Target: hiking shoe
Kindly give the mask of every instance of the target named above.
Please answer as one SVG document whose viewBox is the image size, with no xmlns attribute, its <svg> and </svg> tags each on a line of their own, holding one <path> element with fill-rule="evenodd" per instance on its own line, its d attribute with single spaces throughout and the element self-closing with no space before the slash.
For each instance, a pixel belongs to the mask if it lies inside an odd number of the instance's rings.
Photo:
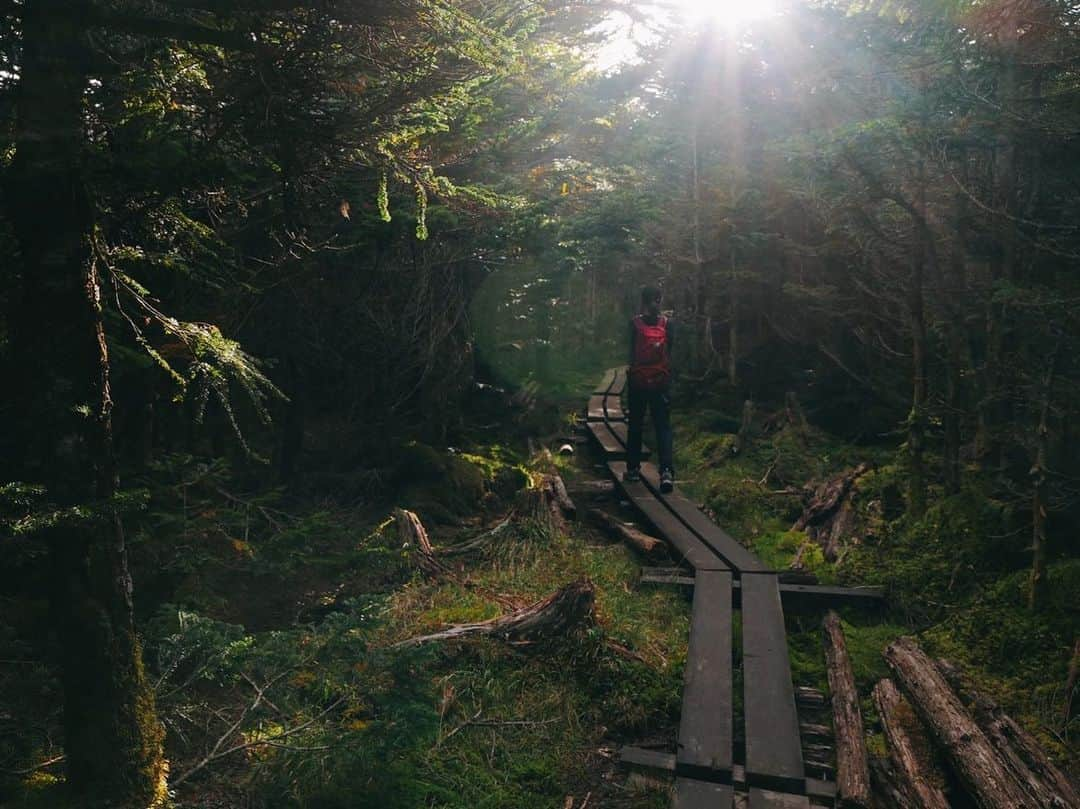
<svg viewBox="0 0 1080 809">
<path fill-rule="evenodd" d="M 674 485 L 674 478 L 672 470 L 665 470 L 661 473 L 660 486 L 660 491 L 663 493 L 669 493 L 673 491 Z"/>
<path fill-rule="evenodd" d="M 641 477 L 639 468 L 628 468 L 624 473 L 622 478 L 624 482 L 641 482 Z"/>
</svg>

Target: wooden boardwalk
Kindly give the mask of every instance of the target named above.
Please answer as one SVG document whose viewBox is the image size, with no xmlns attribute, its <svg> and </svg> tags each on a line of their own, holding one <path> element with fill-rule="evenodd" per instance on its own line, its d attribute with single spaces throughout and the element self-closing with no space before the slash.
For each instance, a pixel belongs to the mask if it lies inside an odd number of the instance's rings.
<svg viewBox="0 0 1080 809">
<path fill-rule="evenodd" d="M 676 776 L 675 806 L 679 809 L 727 809 L 735 804 L 736 789 L 747 795 L 750 809 L 800 809 L 810 806 L 808 795 L 827 802 L 834 792 L 828 783 L 807 779 L 786 639 L 783 605 L 796 602 L 804 608 L 832 602 L 852 594 L 866 602 L 881 597 L 879 592 L 780 584 L 779 575 L 719 527 L 677 489 L 665 495 L 659 491 L 658 471 L 650 464 L 642 464 L 642 482 L 624 482 L 626 438 L 625 418 L 620 399 L 626 383 L 624 369 L 610 369 L 588 402 L 588 426 L 622 494 L 672 547 L 672 555 L 694 572 L 683 575 L 667 572 L 652 579 L 657 582 L 693 585 L 693 605 L 677 749 L 674 757 L 627 747 L 623 759 L 634 765 L 673 769 Z M 734 710 L 733 645 L 735 621 L 741 619 L 744 715 L 737 717 Z M 745 763 L 735 763 L 737 725 L 741 722 L 745 744 Z"/>
</svg>

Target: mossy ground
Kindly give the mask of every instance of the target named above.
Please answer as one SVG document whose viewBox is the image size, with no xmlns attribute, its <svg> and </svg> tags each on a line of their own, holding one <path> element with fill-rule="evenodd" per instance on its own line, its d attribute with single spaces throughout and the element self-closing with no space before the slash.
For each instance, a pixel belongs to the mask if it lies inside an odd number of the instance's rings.
<svg viewBox="0 0 1080 809">
<path fill-rule="evenodd" d="M 291 739 L 293 750 L 259 746 L 224 759 L 186 783 L 176 796 L 177 806 L 337 807 L 559 807 L 590 794 L 590 806 L 663 807 L 670 801 L 668 781 L 627 778 L 613 760 L 619 743 L 673 743 L 678 720 L 690 605 L 684 592 L 638 585 L 640 560 L 580 522 L 556 532 L 531 519 L 516 520 L 477 553 L 456 558 L 452 575 L 426 579 L 412 568 L 387 518 L 395 505 L 420 510 L 437 547 L 472 537 L 498 523 L 535 464 L 555 464 L 566 479 L 598 476 L 588 456 L 529 459 L 523 449 L 478 442 L 450 452 L 417 445 L 406 446 L 387 475 L 397 496 L 379 507 L 318 504 L 299 511 L 270 495 L 241 503 L 221 497 L 225 473 L 197 472 L 204 484 L 159 488 L 131 536 L 142 606 L 155 590 L 171 592 L 171 601 L 142 614 L 149 669 L 157 677 L 174 777 L 214 740 L 212 720 L 203 734 L 183 719 L 187 715 L 231 717 L 251 699 L 246 677 L 263 682 L 285 671 L 246 732 L 251 740 L 314 717 L 311 727 Z M 1057 558 L 1051 566 L 1047 604 L 1038 615 L 1026 610 L 1024 552 L 1002 539 L 1003 507 L 974 487 L 951 498 L 936 496 L 923 519 L 911 521 L 893 503 L 903 476 L 893 450 L 845 444 L 817 431 L 757 433 L 738 454 L 732 452 L 737 421 L 719 407 L 676 413 L 677 463 L 681 485 L 771 566 L 786 568 L 807 538 L 790 528 L 802 508 L 801 486 L 866 460 L 875 467 L 860 483 L 861 499 L 877 501 L 872 532 L 834 564 L 804 549 L 802 561 L 825 582 L 886 584 L 890 602 L 884 613 L 840 610 L 865 714 L 874 731 L 870 688 L 888 672 L 880 652 L 899 634 L 919 633 L 928 650 L 959 662 L 1067 765 L 1076 730 L 1057 726 L 1069 646 L 1076 633 L 1080 561 Z M 596 625 L 550 644 L 522 647 L 482 638 L 395 651 L 393 642 L 454 624 L 489 619 L 584 577 L 596 586 Z M 790 615 L 789 646 L 794 682 L 826 690 L 819 615 Z M 21 807 L 60 806 L 60 781 L 43 771 L 4 786 L 3 799 Z M 23 702 L 46 699 L 50 680 L 42 677 L 42 694 L 22 694 Z M 584 383 L 565 411 L 589 393 Z M 184 517 L 174 500 L 183 490 Z"/>
<path fill-rule="evenodd" d="M 901 495 L 905 478 L 901 458 L 894 447 L 850 445 L 812 428 L 803 433 L 786 426 L 768 434 L 757 433 L 738 455 L 731 452 L 738 420 L 718 408 L 676 412 L 676 457 L 681 485 L 716 514 L 720 524 L 778 570 L 789 567 L 806 536 L 790 529 L 801 511 L 802 499 L 794 489 L 867 461 L 874 469 L 860 480 L 858 506 L 869 530 L 859 543 L 848 547 L 835 564 L 827 562 L 816 548 L 802 554 L 802 563 L 824 583 L 884 585 L 888 594 L 887 610 L 874 615 L 853 608 L 840 611 L 868 726 L 874 730 L 875 715 L 869 693 L 874 683 L 889 673 L 881 654 L 890 641 L 903 634 L 916 634 L 929 652 L 958 663 L 993 697 L 1040 739 L 1058 760 L 1075 773 L 1080 765 L 1074 751 L 1080 727 L 1063 725 L 1061 715 L 1069 655 L 1080 628 L 1080 559 L 1059 556 L 1050 565 L 1044 605 L 1035 613 L 1026 606 L 1030 553 L 1024 541 L 1023 525 L 972 473 L 964 492 L 950 496 L 934 490 L 925 516 L 915 521 L 904 515 Z M 789 642 L 795 684 L 827 689 L 819 618 L 789 616 Z"/>
</svg>

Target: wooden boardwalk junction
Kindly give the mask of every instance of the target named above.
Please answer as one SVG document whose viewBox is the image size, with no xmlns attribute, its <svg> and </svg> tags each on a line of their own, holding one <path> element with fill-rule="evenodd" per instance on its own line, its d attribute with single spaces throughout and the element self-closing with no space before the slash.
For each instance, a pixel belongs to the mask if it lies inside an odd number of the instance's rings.
<svg viewBox="0 0 1080 809">
<path fill-rule="evenodd" d="M 632 747 L 622 750 L 623 763 L 633 767 L 673 771 L 676 779 L 676 809 L 720 809 L 734 806 L 737 792 L 747 796 L 750 809 L 794 809 L 835 802 L 833 784 L 807 777 L 785 631 L 784 610 L 813 610 L 841 602 L 872 603 L 881 599 L 880 591 L 781 583 L 780 576 L 717 525 L 677 489 L 668 494 L 660 493 L 658 469 L 643 462 L 641 482 L 623 482 L 627 433 L 621 398 L 626 382 L 623 369 L 610 369 L 588 402 L 587 429 L 594 438 L 621 493 L 668 544 L 681 567 L 643 574 L 642 582 L 693 586 L 693 602 L 677 749 L 674 755 Z M 742 716 L 735 715 L 734 638 L 742 639 Z M 741 632 L 735 632 L 735 620 L 741 621 Z"/>
</svg>

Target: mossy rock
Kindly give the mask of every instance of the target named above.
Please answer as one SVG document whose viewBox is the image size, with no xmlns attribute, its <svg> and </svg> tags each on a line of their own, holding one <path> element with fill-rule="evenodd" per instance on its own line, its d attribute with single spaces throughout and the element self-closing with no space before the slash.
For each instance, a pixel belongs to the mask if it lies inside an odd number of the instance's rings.
<svg viewBox="0 0 1080 809">
<path fill-rule="evenodd" d="M 463 458 L 449 453 L 444 453 L 424 444 L 413 442 L 400 449 L 394 471 L 394 475 L 399 503 L 420 513 L 421 517 L 434 522 L 454 523 L 481 506 L 485 493 L 485 478 L 483 469 Z"/>
</svg>

